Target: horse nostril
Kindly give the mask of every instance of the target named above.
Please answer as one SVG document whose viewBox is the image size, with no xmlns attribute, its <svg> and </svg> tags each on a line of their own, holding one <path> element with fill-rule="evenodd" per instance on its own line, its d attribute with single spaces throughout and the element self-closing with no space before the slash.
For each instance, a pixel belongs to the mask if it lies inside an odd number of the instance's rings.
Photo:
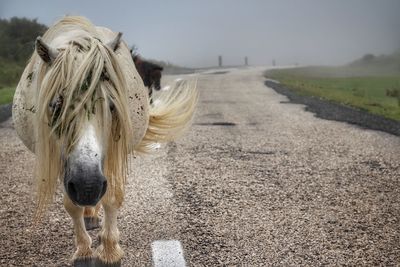
<svg viewBox="0 0 400 267">
<path fill-rule="evenodd" d="M 106 193 L 107 187 L 107 181 L 105 180 L 102 185 L 102 189 L 101 193 L 100 198 Z"/>
<path fill-rule="evenodd" d="M 67 190 L 70 196 L 71 196 L 75 199 L 77 196 L 77 192 L 75 186 L 73 182 L 68 182 L 67 186 Z"/>
</svg>

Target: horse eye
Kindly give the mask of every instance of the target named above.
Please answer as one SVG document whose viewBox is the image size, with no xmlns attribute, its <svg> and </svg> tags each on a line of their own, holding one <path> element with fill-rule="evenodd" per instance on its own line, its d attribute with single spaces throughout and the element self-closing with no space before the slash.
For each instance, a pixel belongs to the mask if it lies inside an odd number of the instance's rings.
<svg viewBox="0 0 400 267">
<path fill-rule="evenodd" d="M 111 112 L 114 112 L 115 111 L 115 107 L 114 103 L 110 102 L 109 107 Z"/>
<path fill-rule="evenodd" d="M 49 107 L 53 112 L 61 109 L 61 108 L 63 104 L 63 97 L 61 96 L 59 96 L 51 102 L 49 103 Z"/>
</svg>

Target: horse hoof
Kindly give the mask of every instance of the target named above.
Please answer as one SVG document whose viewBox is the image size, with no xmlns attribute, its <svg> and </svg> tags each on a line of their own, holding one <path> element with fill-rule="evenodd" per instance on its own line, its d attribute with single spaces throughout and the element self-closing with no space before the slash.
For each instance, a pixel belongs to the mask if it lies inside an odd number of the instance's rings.
<svg viewBox="0 0 400 267">
<path fill-rule="evenodd" d="M 96 229 L 100 227 L 100 219 L 96 217 L 84 217 L 84 221 L 86 230 L 91 230 Z"/>
<path fill-rule="evenodd" d="M 121 260 L 118 261 L 114 263 L 105 263 L 98 259 L 97 260 L 96 258 L 94 267 L 121 267 Z"/>
<path fill-rule="evenodd" d="M 84 258 L 82 259 L 78 259 L 74 260 L 73 265 L 75 267 L 94 267 L 98 265 L 94 265 L 94 260 L 90 258 Z"/>
</svg>

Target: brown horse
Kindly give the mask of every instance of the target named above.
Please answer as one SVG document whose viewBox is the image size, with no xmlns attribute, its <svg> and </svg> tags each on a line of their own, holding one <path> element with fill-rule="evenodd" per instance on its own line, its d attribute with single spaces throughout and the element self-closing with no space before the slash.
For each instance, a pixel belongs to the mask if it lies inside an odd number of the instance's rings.
<svg viewBox="0 0 400 267">
<path fill-rule="evenodd" d="M 157 91 L 161 89 L 161 79 L 162 75 L 161 72 L 163 71 L 163 67 L 151 62 L 143 60 L 139 55 L 133 55 L 133 60 L 135 64 L 135 66 L 139 73 L 143 81 L 145 86 L 148 88 L 149 92 L 150 101 L 152 102 L 152 97 L 153 89 Z"/>
</svg>

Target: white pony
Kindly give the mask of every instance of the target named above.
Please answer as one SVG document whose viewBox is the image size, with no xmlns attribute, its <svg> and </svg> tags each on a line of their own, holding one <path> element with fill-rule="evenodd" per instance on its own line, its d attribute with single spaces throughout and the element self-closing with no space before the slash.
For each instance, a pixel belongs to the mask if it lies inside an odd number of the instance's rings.
<svg viewBox="0 0 400 267">
<path fill-rule="evenodd" d="M 117 213 L 123 202 L 129 154 L 136 152 L 150 152 L 157 143 L 170 141 L 182 134 L 189 125 L 192 118 L 197 99 L 197 91 L 186 83 L 177 83 L 174 89 L 162 93 L 156 106 L 150 106 L 147 91 L 136 69 L 127 45 L 121 41 L 121 33 L 113 33 L 110 29 L 94 26 L 86 18 L 69 16 L 62 19 L 50 28 L 44 35 L 36 39 L 36 48 L 21 78 L 15 94 L 13 108 L 13 118 L 17 133 L 27 147 L 36 154 L 36 172 L 38 192 L 38 203 L 36 213 L 36 220 L 40 218 L 53 198 L 58 184 L 63 183 L 65 208 L 73 220 L 77 249 L 73 257 L 75 266 L 120 266 L 123 252 L 119 245 L 119 232 L 117 226 Z M 99 236 L 102 243 L 94 251 L 91 247 L 92 241 L 85 228 L 92 227 L 98 220 L 97 213 L 101 204 L 104 210 L 104 219 Z"/>
</svg>

